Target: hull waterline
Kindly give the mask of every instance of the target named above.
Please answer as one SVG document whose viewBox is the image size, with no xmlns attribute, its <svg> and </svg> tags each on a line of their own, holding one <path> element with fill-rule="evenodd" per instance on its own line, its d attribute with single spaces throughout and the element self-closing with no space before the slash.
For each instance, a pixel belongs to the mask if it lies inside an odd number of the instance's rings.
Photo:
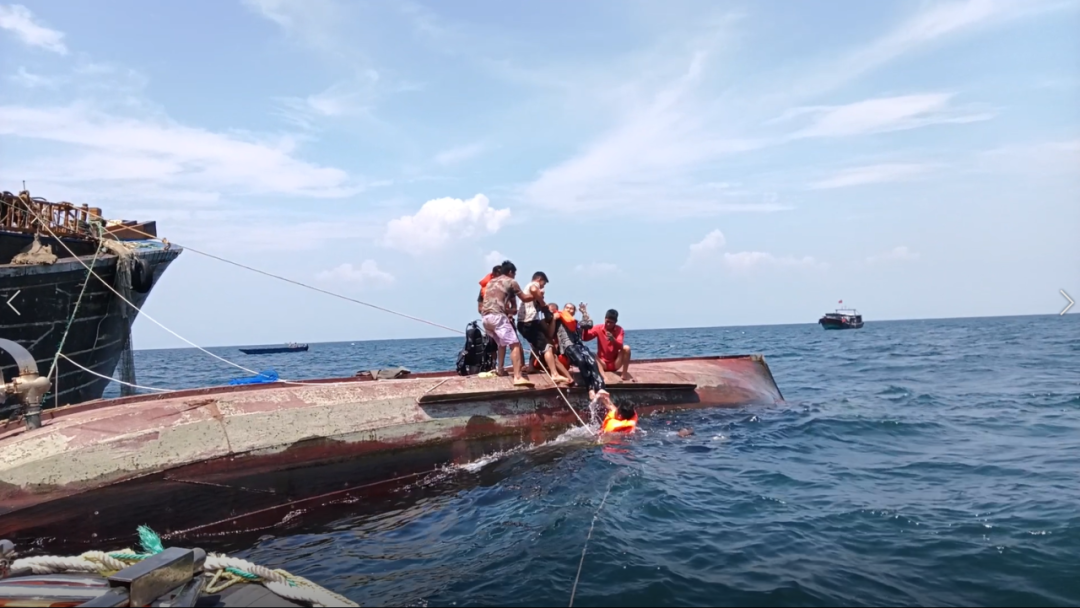
<svg viewBox="0 0 1080 608">
<path fill-rule="evenodd" d="M 508 378 L 461 377 L 451 373 L 431 373 L 393 380 L 350 379 L 222 387 L 91 402 L 47 412 L 42 429 L 12 429 L 0 435 L 0 538 L 77 521 L 85 529 L 97 520 L 107 534 L 100 501 L 113 505 L 112 514 L 129 513 L 121 522 L 129 528 L 132 511 L 163 520 L 148 522 L 164 532 L 206 524 L 212 514 L 185 502 L 205 500 L 232 513 L 266 511 L 268 519 L 281 518 L 281 505 L 335 491 L 376 491 L 394 479 L 407 479 L 447 464 L 464 464 L 491 451 L 525 443 L 540 443 L 576 423 L 576 418 L 547 379 L 532 376 L 536 389 L 514 389 Z M 631 366 L 636 381 L 609 385 L 614 401 L 633 403 L 643 418 L 657 411 L 783 404 L 783 398 L 763 358 L 757 355 L 644 361 Z M 585 389 L 570 389 L 566 394 L 580 415 L 587 416 L 588 398 Z"/>
</svg>

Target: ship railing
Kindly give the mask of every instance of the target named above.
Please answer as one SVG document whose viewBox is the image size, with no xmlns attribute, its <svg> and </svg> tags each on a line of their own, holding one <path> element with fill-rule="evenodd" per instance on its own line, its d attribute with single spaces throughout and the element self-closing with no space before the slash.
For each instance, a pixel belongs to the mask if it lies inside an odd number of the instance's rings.
<svg viewBox="0 0 1080 608">
<path fill-rule="evenodd" d="M 92 208 L 85 204 L 80 206 L 67 202 L 54 203 L 38 197 L 32 197 L 25 191 L 17 195 L 6 191 L 0 194 L 0 228 L 12 231 L 36 233 L 46 229 L 59 236 L 80 237 L 92 237 L 91 221 L 102 221 L 100 209 Z"/>
</svg>

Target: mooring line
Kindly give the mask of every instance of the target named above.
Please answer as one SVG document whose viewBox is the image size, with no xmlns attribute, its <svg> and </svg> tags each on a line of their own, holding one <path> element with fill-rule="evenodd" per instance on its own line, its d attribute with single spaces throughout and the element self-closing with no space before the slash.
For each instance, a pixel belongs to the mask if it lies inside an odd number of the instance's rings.
<svg viewBox="0 0 1080 608">
<path fill-rule="evenodd" d="M 97 272 L 74 253 L 53 231 L 40 215 L 31 207 L 27 201 L 23 200 L 24 205 L 52 237 L 60 243 L 68 253 L 87 269 L 88 273 L 92 275 L 129 306 L 166 331 L 191 346 L 229 365 L 256 376 L 261 375 L 255 371 L 217 355 L 178 334 L 143 311 L 128 300 L 101 277 Z M 248 270 L 375 309 L 460 334 L 465 332 L 417 317 L 365 302 L 264 271 L 218 256 L 180 245 L 188 250 Z M 544 367 L 542 358 L 537 356 L 530 344 L 527 350 L 529 354 L 536 358 L 540 367 L 555 387 L 560 397 L 577 419 L 582 427 L 599 437 L 600 431 L 594 431 L 585 423 L 554 378 L 553 374 Z M 164 242 L 165 239 L 151 235 L 141 230 L 132 228 L 132 230 L 150 238 Z M 299 385 L 309 384 L 302 381 L 290 381 L 282 380 L 283 383 Z M 526 348 L 522 348 L 522 363 L 524 367 Z M 164 392 L 168 389 L 150 389 Z M 122 384 L 126 383 L 113 379 Z"/>
<path fill-rule="evenodd" d="M 613 488 L 615 483 L 622 471 L 614 475 L 599 505 L 594 514 L 582 551 L 581 557 L 573 585 L 569 603 L 569 607 L 572 608 L 578 585 L 582 571 L 588 545 L 592 535 L 598 517 L 605 503 Z"/>
</svg>

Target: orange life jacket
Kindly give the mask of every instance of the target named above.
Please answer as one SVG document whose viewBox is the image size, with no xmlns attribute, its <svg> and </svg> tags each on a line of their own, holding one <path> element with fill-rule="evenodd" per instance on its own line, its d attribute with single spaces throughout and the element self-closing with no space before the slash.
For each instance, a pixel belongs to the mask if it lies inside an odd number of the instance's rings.
<svg viewBox="0 0 1080 608">
<path fill-rule="evenodd" d="M 615 418 L 615 411 L 610 411 L 605 418 L 602 429 L 603 433 L 624 432 L 629 432 L 635 429 L 638 418 L 636 411 L 631 420 L 623 420 Z"/>
<path fill-rule="evenodd" d="M 558 313 L 559 317 L 568 331 L 572 333 L 577 331 L 578 323 L 575 317 L 564 310 L 560 310 Z"/>
<path fill-rule="evenodd" d="M 488 285 L 492 279 L 492 274 L 488 273 L 485 277 L 480 280 L 479 283 L 481 287 L 481 296 L 486 298 L 486 289 Z"/>
</svg>

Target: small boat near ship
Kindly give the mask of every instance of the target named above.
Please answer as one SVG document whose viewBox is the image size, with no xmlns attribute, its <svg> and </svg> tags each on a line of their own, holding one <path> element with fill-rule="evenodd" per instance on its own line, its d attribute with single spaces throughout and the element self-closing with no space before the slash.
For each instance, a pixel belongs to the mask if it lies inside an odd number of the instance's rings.
<svg viewBox="0 0 1080 608">
<path fill-rule="evenodd" d="M 827 313 L 820 318 L 818 322 L 825 330 L 854 329 L 858 329 L 863 327 L 863 320 L 861 315 L 857 310 L 848 308 L 838 308 L 834 313 Z"/>
<path fill-rule="evenodd" d="M 252 355 L 273 354 L 299 352 L 305 352 L 309 350 L 309 344 L 289 343 L 283 346 L 269 347 L 243 348 L 239 349 L 242 353 Z"/>
<path fill-rule="evenodd" d="M 410 373 L 395 370 L 394 374 L 369 374 L 346 378 L 214 387 L 100 400 L 44 412 L 39 428 L 10 427 L 0 431 L 0 535 L 41 534 L 46 530 L 73 526 L 102 538 L 108 516 L 127 523 L 132 512 L 154 512 L 154 525 L 174 532 L 203 524 L 207 515 L 184 503 L 201 491 L 212 492 L 212 503 L 233 513 L 276 508 L 287 495 L 291 505 L 315 494 L 317 480 L 341 492 L 358 491 L 363 483 L 437 470 L 449 464 L 484 456 L 470 453 L 465 444 L 474 440 L 499 439 L 503 446 L 542 442 L 589 417 L 589 400 L 586 388 L 559 388 L 546 377 L 534 375 L 535 388 L 514 387 L 510 377 L 460 376 L 456 372 Z M 661 411 L 783 404 L 783 397 L 762 355 L 744 355 L 641 360 L 631 366 L 633 381 L 608 384 L 614 402 L 634 404 L 642 418 Z M 312 467 L 367 461 L 382 463 L 368 468 L 361 465 L 315 480 Z M 296 471 L 284 487 L 274 488 L 269 476 L 284 471 Z M 108 510 L 90 497 L 94 492 L 111 490 Z M 222 493 L 241 487 L 246 491 L 230 503 Z"/>
</svg>

